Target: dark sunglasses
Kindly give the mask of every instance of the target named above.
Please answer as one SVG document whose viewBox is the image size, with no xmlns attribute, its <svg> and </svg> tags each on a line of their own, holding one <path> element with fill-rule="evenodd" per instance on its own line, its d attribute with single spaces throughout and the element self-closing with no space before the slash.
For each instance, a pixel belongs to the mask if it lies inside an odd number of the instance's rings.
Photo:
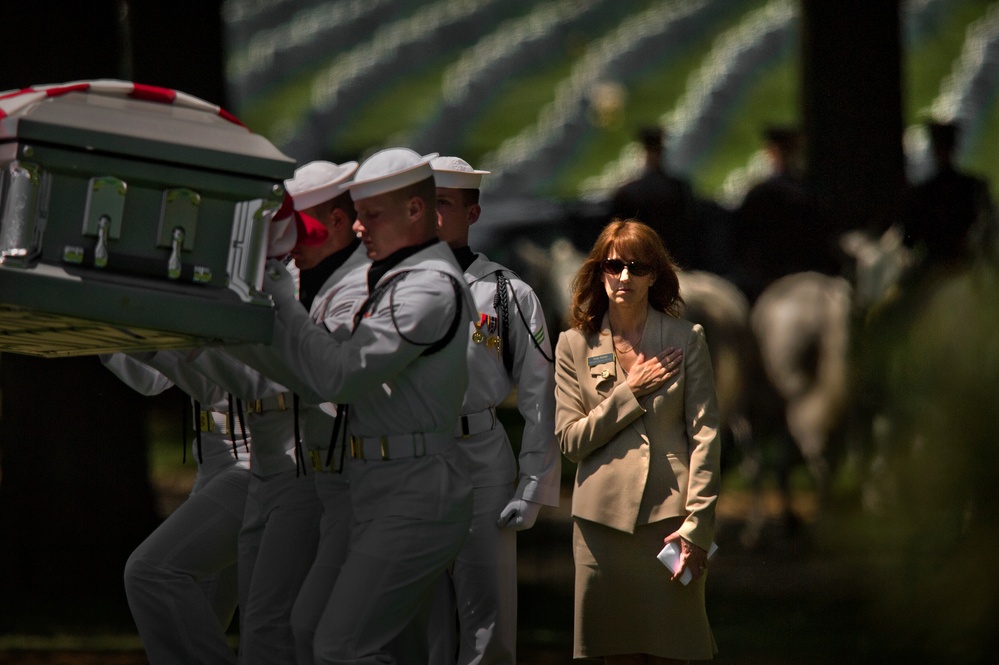
<svg viewBox="0 0 999 665">
<path fill-rule="evenodd" d="M 620 275 L 626 267 L 628 270 L 629 274 L 640 277 L 648 275 L 653 271 L 653 266 L 648 264 L 636 261 L 625 262 L 618 259 L 604 259 L 600 265 L 603 272 L 612 275 Z"/>
</svg>

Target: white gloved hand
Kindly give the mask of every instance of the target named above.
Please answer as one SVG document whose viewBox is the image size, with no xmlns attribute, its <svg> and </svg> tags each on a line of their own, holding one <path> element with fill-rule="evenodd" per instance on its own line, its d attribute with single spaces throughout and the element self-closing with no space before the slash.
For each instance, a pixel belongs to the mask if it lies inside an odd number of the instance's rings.
<svg viewBox="0 0 999 665">
<path fill-rule="evenodd" d="M 511 500 L 501 512 L 497 523 L 498 527 L 516 530 L 525 530 L 531 528 L 534 524 L 541 508 L 541 504 L 517 498 Z"/>
<path fill-rule="evenodd" d="M 283 262 L 277 259 L 268 259 L 266 263 L 263 285 L 263 290 L 273 297 L 276 306 L 280 307 L 284 304 L 297 301 L 295 280 Z"/>
</svg>

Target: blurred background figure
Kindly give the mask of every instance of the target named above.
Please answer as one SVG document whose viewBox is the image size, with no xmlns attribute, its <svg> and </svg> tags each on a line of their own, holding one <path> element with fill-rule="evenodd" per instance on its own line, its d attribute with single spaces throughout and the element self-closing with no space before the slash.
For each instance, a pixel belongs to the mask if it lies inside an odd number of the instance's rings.
<svg viewBox="0 0 999 665">
<path fill-rule="evenodd" d="M 763 131 L 764 147 L 772 166 L 772 175 L 751 188 L 734 214 L 733 225 L 733 244 L 735 252 L 734 280 L 751 301 L 755 301 L 766 286 L 780 277 L 796 272 L 815 271 L 828 274 L 838 274 L 838 266 L 827 231 L 829 227 L 822 220 L 815 196 L 804 180 L 801 153 L 801 134 L 796 128 L 784 126 L 770 126 Z"/>
<path fill-rule="evenodd" d="M 962 263 L 973 255 L 973 247 L 984 247 L 994 223 L 994 210 L 988 185 L 985 180 L 958 168 L 955 158 L 961 136 L 960 126 L 954 122 L 931 122 L 927 124 L 935 167 L 934 175 L 912 188 L 903 219 L 905 245 L 918 251 L 924 268 Z"/>
<path fill-rule="evenodd" d="M 610 219 L 622 219 L 633 218 L 645 223 L 657 231 L 674 261 L 684 270 L 701 266 L 696 215 L 696 203 L 692 188 L 688 181 L 668 173 L 665 166 L 666 133 L 661 126 L 648 126 L 640 129 L 638 137 L 643 146 L 645 163 L 642 176 L 621 186 L 615 193 L 610 204 Z"/>
</svg>

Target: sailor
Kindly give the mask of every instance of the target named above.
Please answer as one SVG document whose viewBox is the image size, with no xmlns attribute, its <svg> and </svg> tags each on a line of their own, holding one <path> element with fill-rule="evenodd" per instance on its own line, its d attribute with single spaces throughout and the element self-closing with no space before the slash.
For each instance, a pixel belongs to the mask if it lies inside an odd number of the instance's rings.
<svg viewBox="0 0 999 665">
<path fill-rule="evenodd" d="M 340 405 L 341 431 L 348 436 L 350 460 L 345 470 L 350 486 L 351 536 L 345 560 L 317 628 L 314 645 L 315 663 L 370 663 L 427 662 L 426 618 L 437 580 L 458 553 L 470 526 L 472 497 L 466 458 L 453 436 L 467 382 L 466 350 L 473 311 L 472 299 L 451 250 L 436 237 L 436 193 L 430 161 L 436 155 L 422 156 L 406 148 L 391 148 L 377 152 L 362 163 L 349 187 L 358 215 L 355 227 L 372 262 L 363 274 L 366 297 L 355 310 L 350 337 L 341 338 L 315 325 L 295 299 L 292 278 L 282 263 L 269 260 L 265 288 L 274 298 L 277 315 L 273 344 L 288 365 L 318 398 Z"/>
<path fill-rule="evenodd" d="M 285 406 L 291 409 L 301 448 L 296 454 L 296 464 L 304 476 L 313 470 L 315 493 L 325 507 L 319 527 L 320 540 L 314 557 L 305 562 L 303 557 L 295 555 L 296 566 L 303 564 L 307 579 L 280 595 L 282 602 L 302 600 L 294 618 L 291 604 L 282 620 L 293 621 L 304 628 L 287 633 L 296 636 L 295 657 L 299 663 L 312 663 L 311 637 L 345 554 L 348 534 L 347 481 L 337 464 L 343 457 L 327 453 L 332 437 L 334 411 L 329 404 L 324 412 L 319 400 L 299 399 L 302 389 L 270 347 L 254 345 L 202 350 L 193 364 L 210 376 L 230 376 L 255 385 L 280 385 L 289 391 Z M 297 243 L 289 254 L 294 260 L 289 271 L 298 277 L 298 296 L 304 312 L 311 307 L 317 322 L 322 323 L 327 316 L 333 316 L 332 295 L 344 274 L 369 262 L 352 227 L 356 214 L 346 186 L 357 167 L 356 161 L 339 165 L 326 161 L 314 161 L 297 169 L 293 178 L 285 182 L 295 209 L 308 226 L 323 225 L 326 238 L 322 243 Z M 282 657 L 288 657 L 290 642 L 280 648 Z M 351 307 L 347 307 L 339 318 L 348 322 Z M 246 635 L 253 645 L 257 644 L 256 635 Z M 353 301 L 337 299 L 340 306 Z"/>
<path fill-rule="evenodd" d="M 517 590 L 516 531 L 532 528 L 542 505 L 557 506 L 559 501 L 561 456 L 554 430 L 554 379 L 551 347 L 542 307 L 534 291 L 513 272 L 469 248 L 469 229 L 480 217 L 479 186 L 485 171 L 476 170 L 460 157 L 437 157 L 431 162 L 437 186 L 438 236 L 452 248 L 475 300 L 477 316 L 467 349 L 469 380 L 454 436 L 470 459 L 474 492 L 474 515 L 469 535 L 448 576 L 443 576 L 431 621 L 432 663 L 454 663 L 456 651 L 458 664 L 516 664 Z M 497 417 L 496 409 L 514 388 L 524 427 L 519 454 L 515 459 L 508 435 Z M 457 609 L 458 645 L 454 645 L 455 605 Z"/>
<path fill-rule="evenodd" d="M 317 554 L 297 597 L 291 616 L 291 622 L 296 644 L 296 658 L 301 665 L 314 665 L 312 646 L 316 626 L 325 607 L 346 553 L 349 522 L 349 486 L 342 466 L 348 458 L 341 447 L 332 447 L 335 406 L 321 401 L 290 372 L 271 347 L 266 345 L 241 345 L 227 348 L 228 353 L 289 388 L 299 399 L 299 418 L 307 472 L 312 474 L 323 509 Z M 347 337 L 351 328 L 351 314 L 356 300 L 367 296 L 363 271 L 356 282 L 355 296 L 347 297 L 343 291 L 344 276 L 371 263 L 353 228 L 356 212 L 347 186 L 357 166 L 356 161 L 338 165 L 324 161 L 315 161 L 300 167 L 287 185 L 297 210 L 319 221 L 329 233 L 322 245 L 297 245 L 291 252 L 299 278 L 299 300 L 308 309 L 313 323 L 331 331 L 342 329 Z"/>
<path fill-rule="evenodd" d="M 190 382 L 183 372 L 173 372 L 169 358 L 144 355 L 146 360 L 120 353 L 100 356 L 104 365 L 142 395 L 156 395 L 176 385 L 191 397 L 194 407 L 194 426 L 199 430 L 192 442 L 192 453 L 198 467 L 190 497 L 167 517 L 131 554 L 125 566 L 124 583 L 128 603 L 150 664 L 155 665 L 184 665 L 198 661 L 236 665 L 236 655 L 226 639 L 226 632 L 237 608 L 237 538 L 242 522 L 249 480 L 249 440 L 233 413 L 233 404 L 219 387 L 196 375 Z"/>
</svg>

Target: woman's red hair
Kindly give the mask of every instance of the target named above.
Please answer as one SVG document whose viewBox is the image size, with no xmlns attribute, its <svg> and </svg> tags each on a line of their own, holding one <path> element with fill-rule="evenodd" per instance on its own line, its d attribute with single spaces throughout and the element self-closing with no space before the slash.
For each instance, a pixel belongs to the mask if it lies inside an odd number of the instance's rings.
<svg viewBox="0 0 999 665">
<path fill-rule="evenodd" d="M 603 282 L 604 274 L 600 265 L 615 249 L 618 256 L 631 261 L 637 261 L 652 266 L 655 279 L 648 292 L 649 305 L 659 311 L 678 317 L 683 306 L 683 301 L 679 294 L 679 285 L 676 266 L 657 232 L 645 224 L 633 219 L 623 220 L 615 219 L 604 228 L 572 282 L 569 321 L 570 326 L 591 334 L 599 331 L 603 318 L 610 306 Z"/>
</svg>

